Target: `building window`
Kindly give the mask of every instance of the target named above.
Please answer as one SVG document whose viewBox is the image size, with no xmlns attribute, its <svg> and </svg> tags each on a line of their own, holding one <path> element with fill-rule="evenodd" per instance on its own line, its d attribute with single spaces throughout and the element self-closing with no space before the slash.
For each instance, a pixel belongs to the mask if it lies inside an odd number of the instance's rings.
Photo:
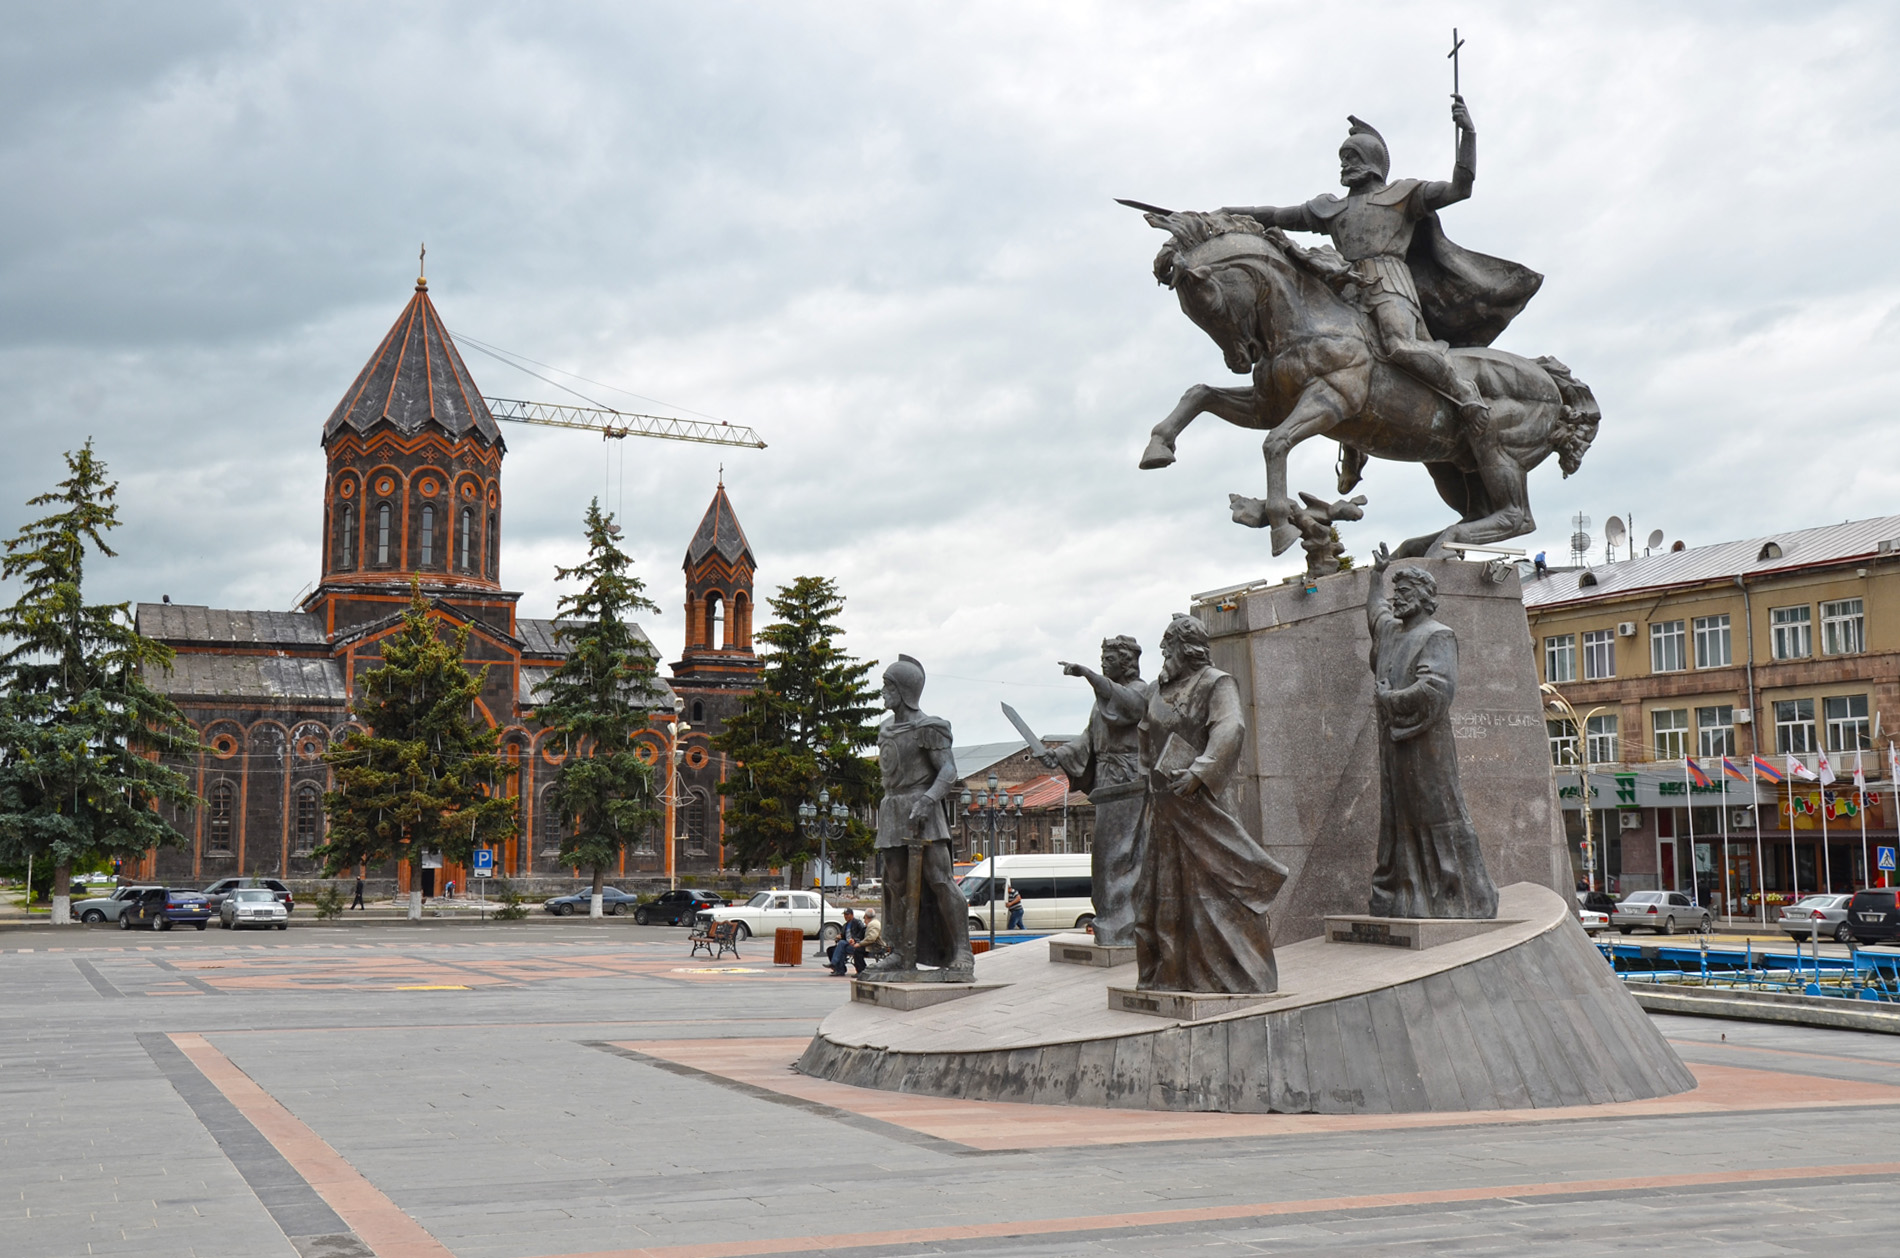
<svg viewBox="0 0 1900 1258">
<path fill-rule="evenodd" d="M 459 553 L 459 568 L 465 572 L 471 570 L 473 524 L 473 510 L 465 508 L 461 513 L 460 520 Z"/>
<path fill-rule="evenodd" d="M 1578 763 L 1578 746 L 1576 725 L 1567 718 L 1546 721 L 1552 764 L 1559 766 L 1572 766 Z"/>
<path fill-rule="evenodd" d="M 226 853 L 231 851 L 232 826 L 234 810 L 235 790 L 228 781 L 219 781 L 212 786 L 208 799 L 207 851 Z"/>
<path fill-rule="evenodd" d="M 432 565 L 433 559 L 434 533 L 434 511 L 432 506 L 424 506 L 421 513 L 420 530 L 419 565 L 426 568 Z"/>
<path fill-rule="evenodd" d="M 1795 607 L 1775 608 L 1770 609 L 1772 653 L 1774 659 L 1789 659 L 1806 658 L 1812 654 L 1810 606 L 1803 605 Z"/>
<path fill-rule="evenodd" d="M 348 569 L 354 566 L 355 537 L 356 525 L 353 505 L 346 505 L 341 509 L 340 526 L 340 546 L 339 569 Z"/>
<path fill-rule="evenodd" d="M 682 805 L 680 818 L 681 836 L 685 841 L 685 855 L 697 857 L 707 855 L 707 839 L 712 808 L 708 792 L 694 788 Z"/>
<path fill-rule="evenodd" d="M 321 795 L 318 787 L 313 784 L 306 784 L 299 788 L 296 803 L 295 818 L 294 853 L 307 856 L 322 840 L 322 824 Z"/>
<path fill-rule="evenodd" d="M 1544 638 L 1545 654 L 1546 681 L 1550 683 L 1572 682 L 1576 680 L 1576 651 L 1575 636 L 1570 634 L 1552 636 Z"/>
<path fill-rule="evenodd" d="M 722 627 L 724 623 L 723 601 L 719 593 L 715 592 L 706 596 L 705 604 L 706 645 L 714 650 L 722 646 Z"/>
<path fill-rule="evenodd" d="M 1619 717 L 1611 714 L 1592 716 L 1586 722 L 1586 754 L 1591 764 L 1612 763 L 1619 761 L 1618 746 Z"/>
<path fill-rule="evenodd" d="M 391 526 L 391 506 L 385 503 L 379 505 L 377 511 L 377 564 L 386 565 L 389 561 L 389 553 Z"/>
<path fill-rule="evenodd" d="M 1865 649 L 1863 599 L 1856 598 L 1836 601 L 1822 602 L 1821 607 L 1823 649 L 1826 654 L 1859 653 Z"/>
<path fill-rule="evenodd" d="M 1582 643 L 1585 680 L 1596 680 L 1615 677 L 1614 630 L 1586 631 L 1582 636 Z"/>
<path fill-rule="evenodd" d="M 1687 709 L 1656 710 L 1651 713 L 1656 760 L 1679 760 L 1685 758 L 1689 742 L 1689 713 Z"/>
<path fill-rule="evenodd" d="M 486 575 L 493 580 L 498 577 L 498 514 L 492 510 L 488 514 L 486 544 L 487 564 Z"/>
<path fill-rule="evenodd" d="M 1682 671 L 1686 669 L 1686 644 L 1685 621 L 1677 620 L 1650 625 L 1652 672 L 1665 672 Z"/>
<path fill-rule="evenodd" d="M 1806 754 L 1816 749 L 1813 699 L 1797 700 L 1777 701 L 1773 704 L 1776 726 L 1777 752 L 1784 754 Z"/>
<path fill-rule="evenodd" d="M 695 724 L 699 724 L 703 722 L 704 718 L 704 710 L 703 701 L 696 701 L 692 704 L 691 713 L 691 721 Z"/>
<path fill-rule="evenodd" d="M 1868 716 L 1868 699 L 1865 694 L 1824 698 L 1823 707 L 1828 751 L 1864 750 L 1872 748 Z"/>
<path fill-rule="evenodd" d="M 1696 668 L 1726 667 L 1732 664 L 1730 618 L 1727 613 L 1713 616 L 1695 618 L 1693 622 L 1696 662 Z"/>
<path fill-rule="evenodd" d="M 1711 759 L 1735 755 L 1735 738 L 1733 726 L 1733 705 L 1719 705 L 1708 707 L 1698 707 L 1696 711 L 1700 755 Z"/>
</svg>

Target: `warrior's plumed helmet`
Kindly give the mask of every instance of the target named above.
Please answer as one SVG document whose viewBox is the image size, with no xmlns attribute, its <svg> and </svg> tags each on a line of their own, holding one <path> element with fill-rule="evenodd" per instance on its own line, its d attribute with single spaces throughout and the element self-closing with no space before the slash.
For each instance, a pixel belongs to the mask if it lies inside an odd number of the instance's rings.
<svg viewBox="0 0 1900 1258">
<path fill-rule="evenodd" d="M 907 654 L 900 654 L 897 661 L 888 667 L 883 674 L 884 682 L 893 688 L 907 706 L 914 707 L 919 705 L 925 682 L 925 672 L 920 662 Z"/>
<path fill-rule="evenodd" d="M 1389 154 L 1383 138 L 1375 128 L 1354 116 L 1349 115 L 1349 135 L 1342 145 L 1342 149 L 1350 149 L 1377 172 L 1382 180 L 1389 175 Z"/>
</svg>

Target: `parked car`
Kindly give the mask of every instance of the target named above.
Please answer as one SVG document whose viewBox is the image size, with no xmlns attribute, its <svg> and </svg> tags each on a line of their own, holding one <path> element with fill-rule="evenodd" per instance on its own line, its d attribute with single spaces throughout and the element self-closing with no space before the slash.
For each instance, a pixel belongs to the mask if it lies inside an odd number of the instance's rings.
<svg viewBox="0 0 1900 1258">
<path fill-rule="evenodd" d="M 124 908 L 146 887 L 127 885 L 118 887 L 107 896 L 84 899 L 72 905 L 71 911 L 74 918 L 82 923 L 93 924 L 119 920 Z"/>
<path fill-rule="evenodd" d="M 1617 905 L 1617 898 L 1608 891 L 1596 890 L 1585 890 L 1577 893 L 1577 900 L 1581 907 L 1601 913 L 1607 917 L 1613 916 Z"/>
<path fill-rule="evenodd" d="M 1778 922 L 1780 929 L 1797 939 L 1831 938 L 1844 944 L 1852 938 L 1847 922 L 1848 904 L 1852 897 L 1848 894 L 1818 894 L 1804 897 L 1795 904 L 1786 906 L 1781 911 Z"/>
<path fill-rule="evenodd" d="M 287 929 L 289 912 L 273 892 L 266 888 L 237 888 L 223 895 L 218 911 L 221 928 L 230 929 L 248 926 L 273 927 L 280 930 Z"/>
<path fill-rule="evenodd" d="M 1900 891 L 1892 888 L 1864 889 L 1853 894 L 1847 906 L 1846 918 L 1853 941 L 1863 945 L 1900 941 Z"/>
<path fill-rule="evenodd" d="M 295 910 L 294 896 L 285 884 L 276 879 L 256 877 L 229 877 L 218 881 L 203 890 L 213 912 L 218 911 L 225 896 L 240 888 L 259 888 L 269 890 L 284 906 L 287 915 Z"/>
<path fill-rule="evenodd" d="M 566 916 L 581 912 L 591 912 L 592 893 L 590 889 L 564 896 L 549 898 L 544 904 L 545 911 L 558 916 Z M 609 915 L 619 915 L 638 904 L 638 897 L 610 885 L 602 887 L 603 913 Z"/>
<path fill-rule="evenodd" d="M 121 930 L 141 926 L 156 930 L 170 930 L 177 922 L 193 925 L 200 931 L 205 929 L 212 915 L 207 898 L 196 891 L 152 887 L 139 888 L 138 895 L 128 901 L 119 918 Z"/>
<path fill-rule="evenodd" d="M 995 924 L 999 930 L 1005 927 L 1009 916 L 1005 906 L 1008 886 L 1013 886 L 1023 896 L 1023 929 L 1049 931 L 1085 930 L 1093 923 L 1091 856 L 1087 854 L 1033 854 L 1029 855 L 1003 855 L 977 863 L 959 886 L 969 906 L 969 926 L 972 933 L 989 930 L 992 890 L 994 886 Z"/>
<path fill-rule="evenodd" d="M 696 889 L 678 888 L 663 893 L 649 903 L 636 907 L 633 911 L 634 921 L 639 925 L 658 924 L 692 926 L 701 911 L 726 905 L 726 898 Z"/>
<path fill-rule="evenodd" d="M 1611 918 L 1605 913 L 1579 905 L 1578 918 L 1580 924 L 1587 934 L 1593 936 L 1609 928 Z"/>
<path fill-rule="evenodd" d="M 703 923 L 733 921 L 738 924 L 737 933 L 740 941 L 752 935 L 770 935 L 777 929 L 798 927 L 806 937 L 820 939 L 828 946 L 836 941 L 842 930 L 842 910 L 824 900 L 815 892 L 780 890 L 758 892 L 744 905 L 712 907 L 697 914 L 696 921 Z"/>
<path fill-rule="evenodd" d="M 1649 929 L 1669 936 L 1681 930 L 1695 930 L 1706 933 L 1712 927 L 1712 916 L 1708 909 L 1694 905 L 1686 894 L 1678 892 L 1645 890 L 1631 893 L 1620 900 L 1611 916 L 1611 922 L 1621 934 L 1627 935 L 1637 928 Z"/>
</svg>

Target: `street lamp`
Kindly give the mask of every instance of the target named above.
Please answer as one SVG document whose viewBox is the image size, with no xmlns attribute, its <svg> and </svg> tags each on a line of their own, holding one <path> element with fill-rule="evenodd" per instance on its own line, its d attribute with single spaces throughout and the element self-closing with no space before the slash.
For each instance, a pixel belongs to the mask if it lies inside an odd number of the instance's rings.
<svg viewBox="0 0 1900 1258">
<path fill-rule="evenodd" d="M 989 936 L 991 952 L 996 948 L 996 924 L 995 919 L 999 885 L 996 855 L 996 820 L 999 814 L 1007 815 L 1013 805 L 1015 816 L 1020 816 L 1023 798 L 1020 793 L 1013 796 L 999 790 L 999 778 L 993 770 L 987 777 L 987 791 L 974 794 L 966 788 L 960 793 L 960 802 L 966 810 L 974 802 L 987 819 L 989 840 L 987 889 L 989 908 Z"/>
<path fill-rule="evenodd" d="M 1581 754 L 1576 756 L 1580 782 L 1580 801 L 1583 807 L 1586 882 L 1589 890 L 1601 890 L 1596 875 L 1599 868 L 1593 834 L 1591 799 L 1589 777 L 1589 750 L 1587 722 L 1604 709 L 1604 705 L 1599 705 L 1580 718 L 1572 705 L 1550 683 L 1541 683 L 1539 689 L 1548 698 L 1547 709 L 1566 717 L 1573 727 Z"/>
<path fill-rule="evenodd" d="M 821 841 L 819 889 L 820 893 L 820 920 L 819 939 L 824 943 L 826 881 L 830 873 L 828 861 L 828 839 L 843 836 L 849 813 L 842 801 L 832 804 L 828 789 L 821 789 L 817 804 L 806 801 L 799 805 L 798 814 L 806 830 L 816 829 Z"/>
<path fill-rule="evenodd" d="M 667 724 L 668 736 L 667 763 L 661 797 L 665 806 L 664 819 L 666 849 L 665 854 L 665 867 L 670 889 L 677 889 L 676 841 L 677 807 L 682 800 L 678 769 L 684 754 L 679 742 L 681 736 L 693 728 L 681 718 L 685 701 L 677 696 L 674 701 L 675 719 Z"/>
</svg>

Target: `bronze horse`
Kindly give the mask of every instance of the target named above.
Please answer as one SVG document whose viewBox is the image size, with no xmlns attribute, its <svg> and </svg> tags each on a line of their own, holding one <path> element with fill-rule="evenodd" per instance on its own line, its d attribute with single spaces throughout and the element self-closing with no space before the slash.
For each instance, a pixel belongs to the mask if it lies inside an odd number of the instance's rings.
<svg viewBox="0 0 1900 1258">
<path fill-rule="evenodd" d="M 1398 556 L 1436 556 L 1459 543 L 1492 544 L 1534 531 L 1527 491 L 1528 473 L 1555 452 L 1566 477 L 1575 472 L 1596 434 L 1601 413 L 1589 389 L 1553 358 L 1531 359 L 1487 348 L 1456 349 L 1450 354 L 1457 370 L 1472 379 L 1490 405 L 1490 423 L 1475 439 L 1461 428 L 1453 403 L 1380 357 L 1363 313 L 1336 290 L 1346 266 L 1330 248 L 1307 250 L 1251 218 L 1221 213 L 1147 213 L 1147 222 L 1172 236 L 1153 264 L 1156 279 L 1176 293 L 1184 312 L 1216 342 L 1232 372 L 1253 375 L 1252 387 L 1192 386 L 1154 432 L 1139 465 L 1147 470 L 1174 463 L 1177 436 L 1201 413 L 1211 413 L 1240 427 L 1265 430 L 1266 499 L 1229 495 L 1235 521 L 1254 527 L 1270 527 L 1274 555 L 1299 540 L 1298 505 L 1287 492 L 1287 458 L 1294 445 L 1320 435 L 1377 458 L 1425 464 L 1440 495 L 1461 517 L 1442 532 L 1404 541 Z"/>
</svg>

